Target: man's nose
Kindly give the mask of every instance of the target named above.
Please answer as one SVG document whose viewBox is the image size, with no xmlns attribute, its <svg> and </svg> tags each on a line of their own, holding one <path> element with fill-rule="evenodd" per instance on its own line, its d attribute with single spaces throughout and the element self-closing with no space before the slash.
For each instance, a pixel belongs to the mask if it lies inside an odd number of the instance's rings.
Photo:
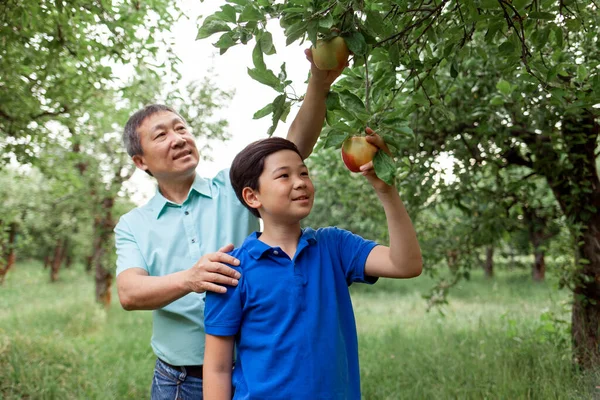
<svg viewBox="0 0 600 400">
<path fill-rule="evenodd" d="M 180 135 L 176 133 L 173 133 L 174 137 L 172 140 L 172 146 L 175 147 L 180 147 L 184 145 L 185 145 L 186 142 L 184 138 Z"/>
</svg>

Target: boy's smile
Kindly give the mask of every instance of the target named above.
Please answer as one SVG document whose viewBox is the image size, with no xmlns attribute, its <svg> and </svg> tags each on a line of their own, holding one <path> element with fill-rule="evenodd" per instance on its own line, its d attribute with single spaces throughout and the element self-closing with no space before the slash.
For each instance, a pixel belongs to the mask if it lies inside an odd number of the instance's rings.
<svg viewBox="0 0 600 400">
<path fill-rule="evenodd" d="M 255 200 L 262 217 L 275 222 L 298 222 L 309 214 L 313 204 L 315 190 L 308 173 L 308 169 L 298 154 L 290 150 L 282 150 L 272 154 L 265 158 L 263 171 L 260 176 L 258 190 L 254 191 Z"/>
</svg>

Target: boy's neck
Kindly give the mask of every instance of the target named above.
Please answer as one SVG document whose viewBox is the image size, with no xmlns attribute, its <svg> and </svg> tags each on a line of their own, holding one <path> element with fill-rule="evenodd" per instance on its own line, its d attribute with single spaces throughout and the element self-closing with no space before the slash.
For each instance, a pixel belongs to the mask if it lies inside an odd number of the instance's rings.
<svg viewBox="0 0 600 400">
<path fill-rule="evenodd" d="M 301 229 L 300 222 L 289 224 L 281 224 L 264 221 L 264 228 L 262 233 L 258 239 L 271 247 L 279 247 L 292 259 L 294 257 L 301 233 Z"/>
</svg>

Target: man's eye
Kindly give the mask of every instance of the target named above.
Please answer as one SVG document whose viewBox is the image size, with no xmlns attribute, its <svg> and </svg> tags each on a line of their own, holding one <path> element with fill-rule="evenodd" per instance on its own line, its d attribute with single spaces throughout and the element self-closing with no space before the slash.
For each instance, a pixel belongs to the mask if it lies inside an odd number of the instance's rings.
<svg viewBox="0 0 600 400">
<path fill-rule="evenodd" d="M 159 138 L 165 135 L 163 132 L 160 133 L 155 136 L 155 139 Z"/>
<path fill-rule="evenodd" d="M 177 131 L 181 131 L 186 129 L 186 127 L 184 126 L 180 126 L 176 128 Z"/>
</svg>

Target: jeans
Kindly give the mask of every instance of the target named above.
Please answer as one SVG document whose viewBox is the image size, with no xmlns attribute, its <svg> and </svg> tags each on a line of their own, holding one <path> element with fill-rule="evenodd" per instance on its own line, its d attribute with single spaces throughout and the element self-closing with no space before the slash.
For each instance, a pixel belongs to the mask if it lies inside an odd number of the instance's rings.
<svg viewBox="0 0 600 400">
<path fill-rule="evenodd" d="M 189 376 L 184 372 L 180 371 L 169 366 L 164 363 L 159 359 L 157 359 L 154 372 L 151 393 L 151 400 L 201 400 L 203 397 L 203 380 L 199 378 Z"/>
</svg>

